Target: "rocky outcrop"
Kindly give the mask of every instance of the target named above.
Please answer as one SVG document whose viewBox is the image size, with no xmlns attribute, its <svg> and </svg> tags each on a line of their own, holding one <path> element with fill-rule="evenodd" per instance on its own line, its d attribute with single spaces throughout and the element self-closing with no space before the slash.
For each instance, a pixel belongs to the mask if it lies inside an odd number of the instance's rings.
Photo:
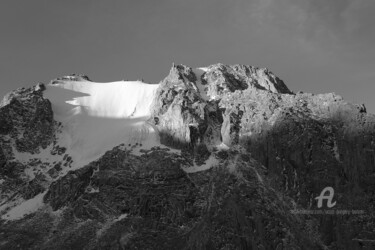
<svg viewBox="0 0 375 250">
<path fill-rule="evenodd" d="M 375 235 L 374 227 L 375 149 L 375 115 L 367 114 L 365 106 L 347 103 L 338 94 L 320 94 L 292 93 L 281 80 L 268 70 L 249 66 L 216 64 L 206 68 L 195 69 L 182 65 L 173 65 L 168 76 L 161 82 L 153 103 L 150 121 L 158 131 L 163 144 L 184 150 L 179 154 L 167 148 L 155 147 L 136 154 L 123 144 L 108 151 L 100 158 L 81 168 L 60 176 L 61 170 L 72 165 L 65 149 L 53 143 L 53 121 L 49 102 L 42 97 L 43 86 L 17 90 L 4 99 L 0 108 L 0 143 L 0 183 L 2 199 L 10 202 L 17 194 L 26 200 L 45 191 L 44 208 L 19 220 L 5 222 L 0 220 L 0 246 L 7 249 L 259 249 L 374 249 Z M 20 176 L 28 168 L 43 164 L 37 160 L 30 161 L 27 166 L 12 158 L 12 142 L 20 152 L 36 153 L 39 148 L 52 144 L 51 154 L 61 156 L 64 160 L 45 170 L 46 174 L 36 175 L 31 180 Z M 356 214 L 325 214 L 327 207 L 318 208 L 316 198 L 325 187 L 333 187 L 335 207 L 328 211 L 361 211 Z M 291 212 L 300 210 L 323 212 L 314 214 L 298 214 Z M 59 80 L 89 80 L 73 75 Z M 37 122 L 33 128 L 30 120 Z M 19 116 L 26 111 L 26 117 Z"/>
<path fill-rule="evenodd" d="M 154 149 L 140 157 L 134 155 L 129 151 L 117 147 L 112 150 L 107 152 L 103 157 L 83 168 L 73 172 L 70 172 L 65 176 L 52 183 L 43 200 L 48 203 L 56 210 L 75 202 L 81 204 L 76 206 L 77 210 L 76 217 L 92 217 L 90 211 L 101 209 L 90 207 L 96 203 L 105 203 L 112 209 L 101 212 L 119 216 L 122 213 L 127 213 L 133 209 L 132 204 L 125 202 L 135 198 L 131 195 L 136 192 L 137 186 L 149 183 L 152 184 L 162 184 L 168 181 L 178 181 L 184 174 L 180 166 L 185 160 L 177 155 L 171 154 L 161 149 Z M 87 199 L 94 199 L 97 201 L 87 204 Z M 100 197 L 96 192 L 100 189 Z M 126 194 L 127 190 L 131 193 Z M 124 205 L 117 204 L 119 202 Z"/>
<path fill-rule="evenodd" d="M 0 243 L 9 250 L 20 243 L 25 248 L 52 249 L 200 249 L 221 249 L 225 247 L 235 249 L 318 249 L 323 246 L 313 223 L 303 221 L 302 218 L 294 217 L 288 212 L 292 205 L 289 201 L 280 199 L 280 194 L 274 191 L 266 179 L 265 170 L 261 165 L 251 159 L 250 155 L 236 151 L 229 151 L 225 160 L 220 160 L 217 167 L 206 172 L 187 174 L 180 167 L 189 163 L 184 158 L 165 149 L 155 148 L 137 157 L 122 147 L 117 147 L 105 154 L 102 158 L 82 169 L 70 172 L 64 177 L 53 183 L 44 199 L 56 212 L 41 212 L 27 218 L 0 227 L 0 234 L 7 236 Z M 301 228 L 307 228 L 308 234 L 302 233 Z"/>
<path fill-rule="evenodd" d="M 0 170 L 6 163 L 6 158 L 1 147 L 0 148 Z"/>
<path fill-rule="evenodd" d="M 266 68 L 260 68 L 244 65 L 230 65 L 216 64 L 204 69 L 206 71 L 201 76 L 203 84 L 207 86 L 207 95 L 214 99 L 222 99 L 224 95 L 238 91 L 244 90 L 251 88 L 266 90 L 275 93 L 291 94 L 292 93 L 282 81 Z"/>
<path fill-rule="evenodd" d="M 361 109 L 354 105 L 344 102 L 341 97 L 334 95 L 317 95 L 301 94 L 292 99 L 291 103 L 280 102 L 280 107 L 273 112 L 277 115 L 264 125 L 256 125 L 252 129 L 260 132 L 243 138 L 242 143 L 251 152 L 253 157 L 258 160 L 268 168 L 275 187 L 294 199 L 301 209 L 318 209 L 315 199 L 325 187 L 330 186 L 334 188 L 337 205 L 335 209 L 348 211 L 355 210 L 363 211 L 364 215 L 356 215 L 345 218 L 338 216 L 320 218 L 321 233 L 326 245 L 343 249 L 358 249 L 362 246 L 372 247 L 371 239 L 375 236 L 375 231 L 361 222 L 365 218 L 373 218 L 373 206 L 374 194 L 369 190 L 373 189 L 375 165 L 374 160 L 375 116 L 363 113 Z M 360 241 L 351 239 L 361 239 Z"/>
<path fill-rule="evenodd" d="M 198 93 L 194 84 L 194 83 L 187 80 L 196 81 L 196 77 L 190 68 L 182 66 L 174 66 L 171 70 L 169 76 L 161 83 L 161 87 L 157 91 L 153 106 L 153 117 L 155 125 L 158 127 L 161 137 L 161 141 L 168 145 L 193 145 L 202 141 L 203 141 L 205 133 L 207 129 L 206 115 L 208 112 L 208 106 Z"/>
<path fill-rule="evenodd" d="M 87 75 L 81 74 L 72 74 L 57 78 L 51 81 L 50 84 L 57 84 L 61 82 L 59 81 L 91 81 Z"/>
<path fill-rule="evenodd" d="M 216 144 L 222 141 L 229 145 L 238 141 L 239 124 L 235 122 L 242 115 L 241 112 L 226 112 L 227 108 L 226 104 L 232 100 L 233 96 L 244 91 L 251 91 L 262 90 L 272 93 L 284 93 L 291 94 L 291 92 L 282 81 L 266 69 L 261 69 L 249 66 L 239 65 L 228 66 L 222 64 L 218 64 L 206 68 L 193 70 L 192 68 L 182 65 L 173 65 L 168 76 L 161 82 L 154 102 L 152 115 L 156 126 L 157 126 L 162 136 L 162 142 L 168 145 L 188 145 L 192 147 L 200 143 L 205 143 L 209 145 Z"/>
<path fill-rule="evenodd" d="M 44 98 L 42 93 L 45 88 L 43 84 L 39 84 L 30 88 L 21 88 L 7 94 L 2 101 L 0 105 L 0 134 L 7 135 L 14 140 L 16 148 L 19 152 L 25 152 L 36 153 L 40 147 L 45 148 L 53 141 L 54 135 L 54 129 L 55 123 L 53 119 L 53 113 L 50 101 Z"/>
<path fill-rule="evenodd" d="M 70 204 L 70 202 L 75 201 L 78 197 L 84 193 L 86 188 L 89 184 L 90 180 L 94 170 L 91 166 L 88 166 L 73 172 L 69 172 L 68 174 L 56 181 L 51 184 L 48 191 L 44 197 L 44 201 L 51 205 L 52 209 L 56 210 L 62 207 L 62 206 L 66 206 Z"/>
<path fill-rule="evenodd" d="M 17 159 L 17 154 L 36 154 L 51 145 L 55 138 L 55 129 L 57 125 L 53 118 L 53 114 L 50 101 L 43 97 L 43 92 L 46 87 L 42 84 L 38 84 L 29 88 L 21 88 L 11 92 L 4 97 L 0 105 L 0 203 L 3 207 L 1 215 L 15 203 L 30 199 L 43 192 L 48 188 L 49 182 L 45 175 L 40 172 L 33 174 L 35 167 L 43 168 L 43 164 L 29 162 L 29 163 L 22 162 L 22 159 Z"/>
<path fill-rule="evenodd" d="M 196 122 L 205 128 L 204 124 L 214 124 L 216 140 L 205 140 L 205 129 L 199 133 L 202 143 L 223 143 L 230 147 L 244 147 L 252 156 L 266 167 L 275 189 L 281 190 L 295 201 L 297 206 L 302 209 L 316 209 L 316 199 L 324 187 L 331 186 L 336 192 L 338 205 L 337 209 L 365 211 L 366 215 L 345 219 L 337 217 L 318 219 L 324 243 L 333 248 L 357 249 L 361 246 L 370 246 L 375 233 L 361 222 L 364 217 L 373 219 L 374 194 L 370 191 L 373 187 L 375 166 L 375 144 L 374 140 L 375 126 L 375 115 L 367 114 L 364 105 L 356 105 L 345 102 L 341 97 L 333 93 L 316 95 L 303 93 L 293 94 L 284 84 L 265 69 L 261 70 L 239 65 L 227 66 L 218 64 L 199 71 L 180 65 L 173 67 L 169 76 L 161 83 L 160 98 L 156 99 L 154 114 L 158 122 L 157 126 L 172 137 L 179 127 L 189 124 L 184 118 L 196 113 L 193 105 L 212 105 L 212 115 L 207 115 L 207 109 L 199 113 L 201 117 L 207 117 Z M 190 95 L 196 96 L 191 102 L 176 102 Z M 164 121 L 171 121 L 182 125 L 168 126 Z M 181 89 L 189 89 L 189 95 L 184 95 Z M 188 136 L 181 139 L 191 143 Z M 170 93 L 166 98 L 162 93 Z M 186 112 L 181 116 L 181 109 Z M 357 238 L 362 240 L 351 240 Z"/>
</svg>

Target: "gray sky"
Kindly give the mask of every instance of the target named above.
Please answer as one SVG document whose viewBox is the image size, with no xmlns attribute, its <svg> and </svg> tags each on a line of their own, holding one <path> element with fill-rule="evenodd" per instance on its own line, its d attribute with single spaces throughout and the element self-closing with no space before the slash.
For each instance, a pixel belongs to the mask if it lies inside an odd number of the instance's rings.
<svg viewBox="0 0 375 250">
<path fill-rule="evenodd" d="M 343 96 L 346 100 L 357 103 L 365 103 L 370 112 L 375 113 L 375 27 L 375 0 L 223 0 L 108 0 L 104 1 L 74 0 L 0 0 L 0 96 L 17 87 L 33 85 L 38 82 L 48 82 L 52 79 L 69 73 L 85 73 L 94 81 L 134 80 L 142 78 L 148 82 L 158 82 L 166 76 L 173 62 L 185 64 L 194 67 L 205 66 L 220 62 L 226 64 L 246 64 L 268 68 L 282 79 L 291 90 L 316 93 L 335 92 Z"/>
</svg>

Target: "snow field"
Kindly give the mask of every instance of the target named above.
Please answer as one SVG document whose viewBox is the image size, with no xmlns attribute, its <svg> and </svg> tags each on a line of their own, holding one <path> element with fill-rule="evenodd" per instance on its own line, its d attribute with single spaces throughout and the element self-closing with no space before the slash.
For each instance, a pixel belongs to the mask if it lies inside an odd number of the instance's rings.
<svg viewBox="0 0 375 250">
<path fill-rule="evenodd" d="M 74 168 L 79 168 L 96 159 L 112 148 L 122 143 L 129 144 L 142 144 L 142 146 L 159 145 L 155 130 L 146 122 L 150 115 L 150 107 L 154 97 L 158 85 L 144 83 L 137 81 L 131 82 L 119 81 L 121 82 L 99 83 L 84 81 L 60 81 L 59 83 L 47 86 L 44 96 L 51 101 L 56 120 L 62 123 L 62 133 L 58 144 L 67 148 L 67 153 L 72 156 L 74 163 Z"/>
</svg>

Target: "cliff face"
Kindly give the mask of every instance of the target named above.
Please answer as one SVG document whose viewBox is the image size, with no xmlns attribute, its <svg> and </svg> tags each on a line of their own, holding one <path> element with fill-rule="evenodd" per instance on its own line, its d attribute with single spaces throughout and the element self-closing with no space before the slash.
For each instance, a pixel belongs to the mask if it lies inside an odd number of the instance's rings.
<svg viewBox="0 0 375 250">
<path fill-rule="evenodd" d="M 281 80 L 268 70 L 249 66 L 216 64 L 205 68 L 195 69 L 182 65 L 174 65 L 155 93 L 149 122 L 159 135 L 161 144 L 148 148 L 138 142 L 134 145 L 125 143 L 118 145 L 87 165 L 77 168 L 66 148 L 60 147 L 62 125 L 55 121 L 50 101 L 44 98 L 44 85 L 15 91 L 6 97 L 0 107 L 0 180 L 1 194 L 0 247 L 6 249 L 268 249 L 373 249 L 375 240 L 374 224 L 375 142 L 375 115 L 367 114 L 364 106 L 347 103 L 337 94 L 318 94 L 292 93 Z M 358 214 L 295 214 L 292 210 L 321 211 L 328 210 L 325 201 L 323 208 L 318 208 L 316 198 L 325 187 L 333 187 L 336 205 L 329 211 L 362 211 Z M 40 205 L 23 217 L 16 214 L 22 207 L 36 203 Z M 73 75 L 58 79 L 60 81 L 89 81 L 87 76 Z"/>
<path fill-rule="evenodd" d="M 364 105 L 354 105 L 346 102 L 337 94 L 323 94 L 317 95 L 300 93 L 294 94 L 277 78 L 267 70 L 237 65 L 233 66 L 215 65 L 200 71 L 179 65 L 173 67 L 168 77 L 161 83 L 159 105 L 155 105 L 155 115 L 158 119 L 160 129 L 173 136 L 175 131 L 181 129 L 180 125 L 170 126 L 168 121 L 187 125 L 191 120 L 187 121 L 183 119 L 192 115 L 205 118 L 194 120 L 198 128 L 198 133 L 193 133 L 186 127 L 182 129 L 188 135 L 199 135 L 200 140 L 207 144 L 224 144 L 229 147 L 239 146 L 244 148 L 257 160 L 267 168 L 273 187 L 292 198 L 299 209 L 317 209 L 315 199 L 325 187 L 330 186 L 336 191 L 337 209 L 346 210 L 363 210 L 370 219 L 373 215 L 373 189 L 375 165 L 375 115 L 367 114 Z M 347 218 L 338 216 L 320 218 L 321 235 L 327 246 L 351 249 L 355 249 L 360 246 L 367 246 L 372 241 L 352 240 L 354 238 L 362 239 L 364 234 L 373 239 L 374 231 L 361 223 L 360 215 Z M 175 102 L 188 96 L 183 91 L 188 92 L 190 96 L 195 96 L 195 102 Z M 165 91 L 170 91 L 173 102 L 162 102 Z M 197 141 L 187 137 L 176 137 L 192 144 Z M 174 109 L 174 104 L 179 106 L 178 112 L 169 113 L 169 109 Z M 214 135 L 215 140 L 207 139 L 206 134 Z M 195 109 L 191 103 L 205 108 Z M 188 114 L 181 115 L 181 109 Z M 208 129 L 207 124 L 215 124 Z"/>
<path fill-rule="evenodd" d="M 249 66 L 239 65 L 228 66 L 220 64 L 216 64 L 207 68 L 195 69 L 182 65 L 173 65 L 168 76 L 161 82 L 153 106 L 153 117 L 154 121 L 162 135 L 162 142 L 167 143 L 188 144 L 191 146 L 201 143 L 212 145 L 219 143 L 222 141 L 229 146 L 233 143 L 238 143 L 239 124 L 235 122 L 243 116 L 243 110 L 228 109 L 237 105 L 234 103 L 236 95 L 252 91 L 262 90 L 268 93 L 280 93 L 291 94 L 291 92 L 282 81 L 266 69 L 261 69 Z"/>
<path fill-rule="evenodd" d="M 373 195 L 372 191 L 374 180 L 374 134 L 375 116 L 365 113 L 363 107 L 345 103 L 341 97 L 331 94 L 321 95 L 301 94 L 283 97 L 277 101 L 277 106 L 272 108 L 273 99 L 268 99 L 258 94 L 249 96 L 252 100 L 256 100 L 255 112 L 243 112 L 256 118 L 248 119 L 253 123 L 249 125 L 243 117 L 240 123 L 242 127 L 240 143 L 251 153 L 253 157 L 265 166 L 269 171 L 274 187 L 281 190 L 295 201 L 303 209 L 317 209 L 317 204 L 315 199 L 325 187 L 330 186 L 334 188 L 337 205 L 335 208 L 339 210 L 363 210 L 370 219 L 373 215 Z M 363 225 L 359 216 L 342 217 L 338 216 L 320 217 L 322 238 L 328 246 L 335 246 L 339 248 L 356 249 L 361 243 L 350 240 L 357 237 L 362 240 L 364 235 L 374 235 L 373 230 Z M 263 111 L 263 107 L 272 107 L 269 112 Z M 263 113 L 263 118 L 258 117 Z"/>
<path fill-rule="evenodd" d="M 53 114 L 50 101 L 44 98 L 42 93 L 45 87 L 42 83 L 32 88 L 22 88 L 12 92 L 5 96 L 0 105 L 0 134 L 6 135 L 14 141 L 16 147 L 19 152 L 26 152 L 35 153 L 41 145 L 42 149 L 46 147 L 52 142 L 54 131 Z"/>
<path fill-rule="evenodd" d="M 219 161 L 216 168 L 192 174 L 185 173 L 181 168 L 189 164 L 183 157 L 165 150 L 155 148 L 140 156 L 134 156 L 121 145 L 107 153 L 100 159 L 79 170 L 73 171 L 51 184 L 44 198 L 44 202 L 49 205 L 51 210 L 45 209 L 23 219 L 2 225 L 0 233 L 4 236 L 3 244 L 4 248 L 73 249 L 220 249 L 224 247 L 235 249 L 276 249 L 301 247 L 305 249 L 317 248 L 322 245 L 314 225 L 289 214 L 290 204 L 279 198 L 280 194 L 271 188 L 264 174 L 264 168 L 245 153 L 229 151 L 227 156 Z M 302 228 L 307 228 L 311 235 L 301 233 Z"/>
<path fill-rule="evenodd" d="M 53 114 L 50 101 L 43 97 L 43 92 L 45 88 L 44 84 L 39 84 L 31 88 L 21 88 L 14 91 L 5 96 L 0 105 L 0 171 L 1 203 L 3 207 L 13 202 L 17 196 L 25 199 L 29 199 L 44 191 L 48 184 L 43 175 L 39 175 L 30 177 L 29 170 L 34 168 L 35 163 L 25 164 L 19 160 L 19 154 L 38 154 L 41 150 L 45 149 L 52 144 L 55 138 L 55 129 L 57 125 L 53 118 Z"/>
</svg>

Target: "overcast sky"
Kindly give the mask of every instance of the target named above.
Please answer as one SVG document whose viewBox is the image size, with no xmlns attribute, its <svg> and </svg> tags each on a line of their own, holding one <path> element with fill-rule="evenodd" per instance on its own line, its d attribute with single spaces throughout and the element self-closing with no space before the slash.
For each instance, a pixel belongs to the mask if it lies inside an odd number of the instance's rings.
<svg viewBox="0 0 375 250">
<path fill-rule="evenodd" d="M 202 0 L 108 0 L 104 1 L 84 0 L 0 0 L 0 96 L 17 87 L 33 85 L 38 82 L 48 82 L 52 79 L 69 73 L 84 73 L 96 81 L 105 82 L 125 79 L 134 80 L 142 78 L 148 82 L 157 83 L 167 75 L 173 62 L 196 67 L 205 66 L 220 62 L 226 64 L 245 64 L 268 68 L 282 79 L 291 90 L 316 93 L 335 92 L 343 96 L 348 101 L 365 104 L 370 112 L 375 113 L 375 14 L 375 0 L 369 0 Z"/>
</svg>

